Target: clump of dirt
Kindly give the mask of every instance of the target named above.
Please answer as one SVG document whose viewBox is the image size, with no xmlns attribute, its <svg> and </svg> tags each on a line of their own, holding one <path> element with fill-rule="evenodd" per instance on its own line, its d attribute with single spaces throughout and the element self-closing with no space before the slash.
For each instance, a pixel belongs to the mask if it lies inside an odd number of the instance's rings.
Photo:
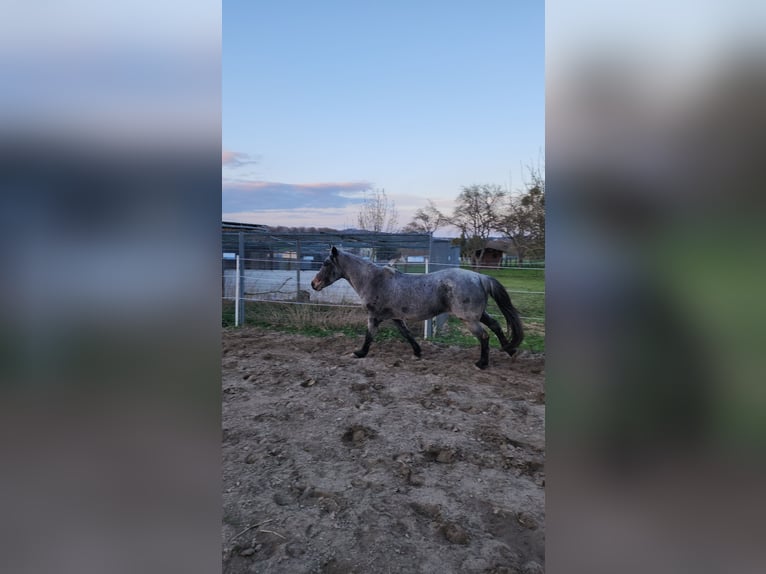
<svg viewBox="0 0 766 574">
<path fill-rule="evenodd" d="M 422 342 L 422 359 L 415 359 L 407 342 L 375 342 L 365 360 L 350 355 L 360 342 L 343 336 L 320 338 L 247 328 L 223 331 L 223 572 L 230 574 L 253 572 L 333 573 L 433 572 L 544 572 L 544 358 L 523 354 L 514 360 L 492 348 L 489 369 L 480 372 L 473 366 L 479 351 Z"/>
<path fill-rule="evenodd" d="M 342 435 L 342 440 L 357 446 L 365 442 L 369 438 L 375 437 L 377 433 L 374 429 L 360 425 L 351 425 Z"/>
</svg>

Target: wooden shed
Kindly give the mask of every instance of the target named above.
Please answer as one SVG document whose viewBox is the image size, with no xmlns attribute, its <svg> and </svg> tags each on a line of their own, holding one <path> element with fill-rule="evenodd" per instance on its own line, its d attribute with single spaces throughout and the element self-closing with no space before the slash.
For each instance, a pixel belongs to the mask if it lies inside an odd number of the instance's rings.
<svg viewBox="0 0 766 574">
<path fill-rule="evenodd" d="M 507 239 L 489 239 L 486 243 L 483 249 L 476 249 L 472 257 L 472 264 L 475 266 L 480 266 L 499 267 L 505 254 L 515 252 L 512 242 Z"/>
</svg>

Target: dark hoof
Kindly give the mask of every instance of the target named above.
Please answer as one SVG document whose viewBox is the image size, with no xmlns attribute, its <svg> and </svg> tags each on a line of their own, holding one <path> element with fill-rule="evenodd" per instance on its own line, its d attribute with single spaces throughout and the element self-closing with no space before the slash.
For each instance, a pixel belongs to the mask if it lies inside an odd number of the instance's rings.
<svg viewBox="0 0 766 574">
<path fill-rule="evenodd" d="M 414 356 L 420 358 L 422 354 L 422 352 L 420 348 L 418 348 L 413 350 Z"/>
<path fill-rule="evenodd" d="M 483 370 L 487 368 L 488 366 L 488 362 L 476 361 L 478 362 L 474 363 L 477 368 Z"/>
<path fill-rule="evenodd" d="M 358 358 L 364 358 L 367 354 L 367 352 L 360 350 L 359 350 L 352 352 L 354 353 L 352 354 Z"/>
</svg>

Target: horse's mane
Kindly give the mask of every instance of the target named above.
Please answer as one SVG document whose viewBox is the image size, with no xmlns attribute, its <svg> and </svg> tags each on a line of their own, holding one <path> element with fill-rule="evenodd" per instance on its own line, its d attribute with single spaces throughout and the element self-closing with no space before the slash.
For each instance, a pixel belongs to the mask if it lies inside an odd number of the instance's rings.
<svg viewBox="0 0 766 574">
<path fill-rule="evenodd" d="M 376 269 L 385 269 L 386 267 L 378 264 L 370 260 L 365 259 L 360 256 L 346 251 L 338 250 L 339 255 L 348 257 L 360 263 Z"/>
</svg>

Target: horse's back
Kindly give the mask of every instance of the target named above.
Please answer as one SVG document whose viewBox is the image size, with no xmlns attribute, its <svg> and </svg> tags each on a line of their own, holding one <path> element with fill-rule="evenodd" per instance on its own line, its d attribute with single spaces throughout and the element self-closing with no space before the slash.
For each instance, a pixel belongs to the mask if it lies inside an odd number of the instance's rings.
<svg viewBox="0 0 766 574">
<path fill-rule="evenodd" d="M 437 296 L 448 300 L 453 298 L 477 300 L 485 298 L 487 290 L 484 284 L 486 276 L 469 270 L 458 268 L 448 268 L 425 274 L 403 274 L 397 279 L 421 291 L 423 295 L 430 297 Z M 449 305 L 453 306 L 450 300 Z"/>
<path fill-rule="evenodd" d="M 430 277 L 433 281 L 440 282 L 448 282 L 457 286 L 482 286 L 485 276 L 470 270 L 455 267 L 444 269 L 427 274 L 426 277 Z"/>
</svg>

